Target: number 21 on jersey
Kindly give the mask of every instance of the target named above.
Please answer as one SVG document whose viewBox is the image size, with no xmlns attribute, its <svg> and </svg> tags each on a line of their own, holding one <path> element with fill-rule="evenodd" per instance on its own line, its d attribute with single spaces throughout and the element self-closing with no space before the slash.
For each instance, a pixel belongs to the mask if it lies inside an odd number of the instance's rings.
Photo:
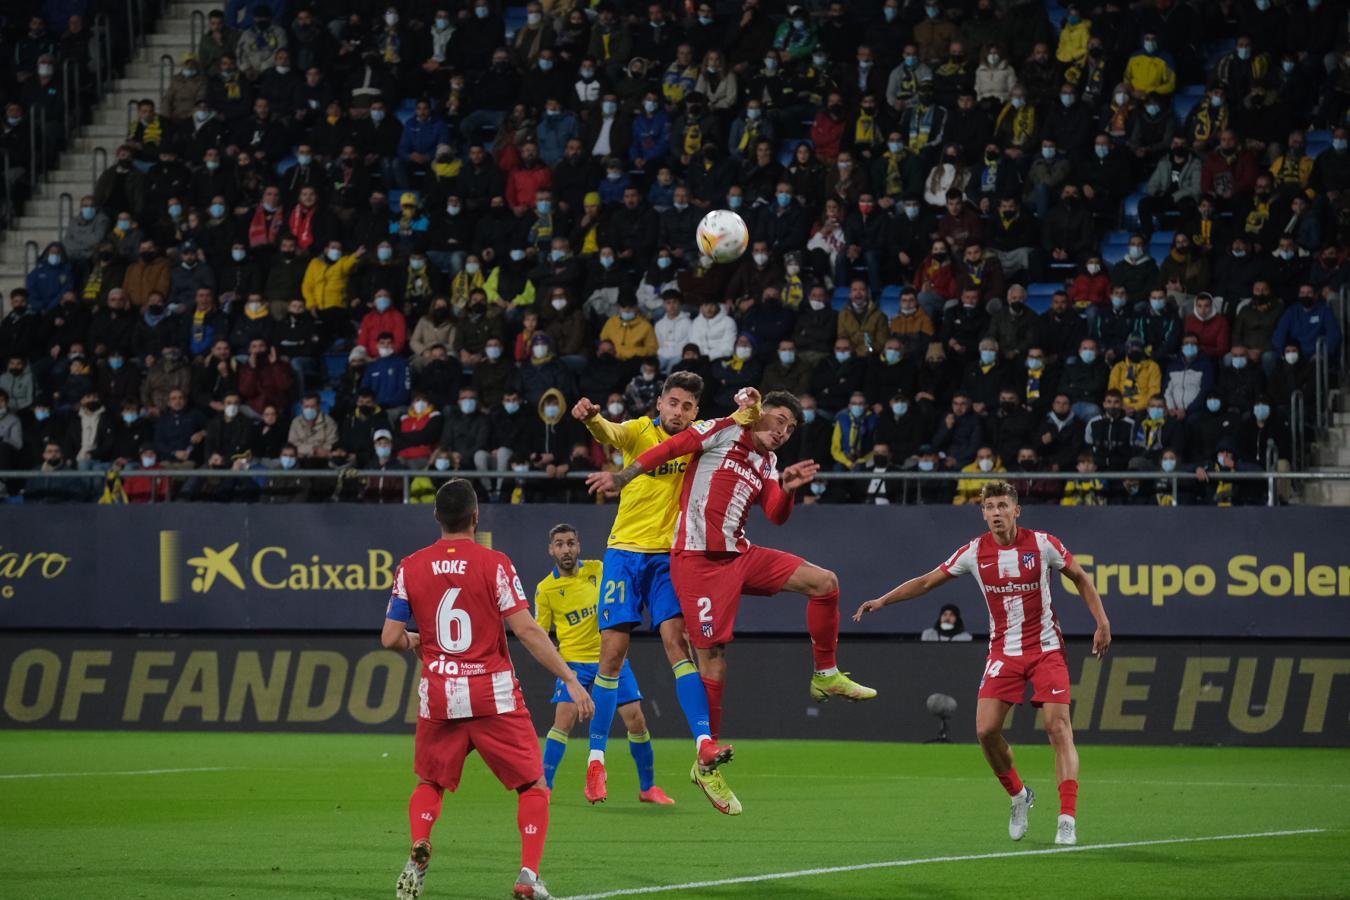
<svg viewBox="0 0 1350 900">
<path fill-rule="evenodd" d="M 436 620 L 437 642 L 446 653 L 461 653 L 472 645 L 472 624 L 468 611 L 454 607 L 462 589 L 457 587 L 448 589 L 443 595 L 437 607 Z"/>
</svg>

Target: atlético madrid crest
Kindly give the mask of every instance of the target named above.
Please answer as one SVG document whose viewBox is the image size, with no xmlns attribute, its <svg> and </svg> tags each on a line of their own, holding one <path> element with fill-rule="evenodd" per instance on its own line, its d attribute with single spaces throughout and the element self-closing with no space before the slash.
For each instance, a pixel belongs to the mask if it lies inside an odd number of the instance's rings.
<svg viewBox="0 0 1350 900">
<path fill-rule="evenodd" d="M 1035 568 L 1036 558 L 1036 554 L 1033 552 L 1024 552 L 1022 555 L 1022 567 L 1029 570 Z"/>
</svg>

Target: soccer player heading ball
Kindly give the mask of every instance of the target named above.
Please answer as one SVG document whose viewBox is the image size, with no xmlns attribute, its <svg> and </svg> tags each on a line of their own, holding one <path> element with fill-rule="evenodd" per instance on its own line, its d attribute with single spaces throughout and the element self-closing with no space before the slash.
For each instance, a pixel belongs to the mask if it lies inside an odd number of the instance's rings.
<svg viewBox="0 0 1350 900">
<path fill-rule="evenodd" d="M 742 593 L 771 596 L 784 590 L 808 596 L 807 619 L 816 664 L 809 691 L 818 702 L 837 696 L 853 701 L 875 698 L 877 691 L 852 682 L 837 666 L 839 584 L 836 575 L 789 553 L 751 545 L 743 532 L 751 507 L 761 505 L 772 522 L 783 525 L 791 514 L 796 490 L 810 483 L 819 465 L 805 460 L 777 473 L 775 451 L 789 439 L 802 417 L 799 401 L 787 392 L 773 392 L 763 399 L 761 414 L 753 424 L 743 425 L 734 417 L 700 422 L 644 452 L 620 473 L 595 473 L 587 479 L 592 491 L 622 491 L 645 473 L 655 471 L 681 456 L 692 454 L 681 492 L 680 511 L 671 557 L 671 576 L 709 694 L 712 738 L 716 742 L 720 729 L 722 687 L 727 673 L 726 645 L 734 639 L 733 627 Z M 760 403 L 758 391 L 747 389 L 737 398 L 753 408 Z M 697 765 L 690 777 L 700 784 Z"/>
<path fill-rule="evenodd" d="M 1034 805 L 1035 793 L 1022 782 L 1014 766 L 1012 749 L 1001 732 L 1011 705 L 1023 703 L 1028 682 L 1033 686 L 1032 705 L 1043 709 L 1045 729 L 1055 752 L 1061 802 L 1055 844 L 1075 845 L 1079 763 L 1070 721 L 1070 683 L 1061 630 L 1050 598 L 1051 569 L 1063 572 L 1075 585 L 1097 623 L 1092 649 L 1100 659 L 1111 645 L 1111 629 L 1100 598 L 1090 578 L 1056 536 L 1018 527 L 1019 508 L 1016 489 L 1007 482 L 992 482 L 981 490 L 981 508 L 989 532 L 969 542 L 938 567 L 859 607 L 853 620 L 890 604 L 917 598 L 960 575 L 969 574 L 977 579 L 990 613 L 990 650 L 978 692 L 976 732 L 987 761 L 1012 799 L 1008 835 L 1019 841 L 1027 831 L 1028 810 Z"/>
<path fill-rule="evenodd" d="M 413 900 L 420 896 L 431 853 L 430 833 L 441 811 L 444 790 L 456 791 L 467 755 L 475 749 L 504 786 L 518 793 L 518 823 L 522 844 L 522 866 L 514 888 L 514 897 L 541 900 L 551 897 L 538 874 L 549 823 L 549 792 L 544 776 L 538 740 L 507 650 L 506 624 L 531 654 L 561 681 L 582 720 L 595 712 L 590 696 L 532 616 L 515 567 L 506 555 L 480 546 L 474 539 L 479 517 L 475 491 L 468 481 L 456 477 L 441 485 L 435 497 L 435 517 L 442 531 L 440 540 L 400 561 L 381 637 L 385 648 L 420 652 L 423 662 L 414 767 L 419 781 L 408 803 L 413 849 L 396 885 L 398 900 Z M 427 633 L 407 631 L 408 619 L 414 618 Z"/>
</svg>

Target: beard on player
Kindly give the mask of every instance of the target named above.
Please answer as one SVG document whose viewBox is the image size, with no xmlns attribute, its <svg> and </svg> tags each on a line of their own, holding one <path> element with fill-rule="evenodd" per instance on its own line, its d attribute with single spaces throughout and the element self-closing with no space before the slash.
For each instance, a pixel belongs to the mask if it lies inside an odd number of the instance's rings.
<svg viewBox="0 0 1350 900">
<path fill-rule="evenodd" d="M 657 401 L 657 414 L 665 431 L 672 436 L 681 432 L 698 418 L 699 406 L 699 399 L 705 387 L 701 377 L 691 372 L 675 372 L 664 381 L 662 392 Z"/>
</svg>

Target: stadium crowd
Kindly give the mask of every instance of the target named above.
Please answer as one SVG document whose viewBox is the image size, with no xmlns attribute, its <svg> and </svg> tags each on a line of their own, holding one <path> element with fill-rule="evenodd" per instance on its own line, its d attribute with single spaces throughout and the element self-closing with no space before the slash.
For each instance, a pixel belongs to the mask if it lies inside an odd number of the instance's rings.
<svg viewBox="0 0 1350 900">
<path fill-rule="evenodd" d="M 1079 471 L 1079 480 L 1030 482 L 1028 503 L 1243 503 L 1222 472 L 1288 464 L 1292 394 L 1310 391 L 1316 354 L 1338 360 L 1342 326 L 1332 305 L 1350 275 L 1344 247 L 1350 220 L 1350 24 L 1338 0 L 996 2 L 775 3 L 771 0 L 580 4 L 558 0 L 505 10 L 488 1 L 370 3 L 230 2 L 178 67 L 164 96 L 142 101 L 123 145 L 10 302 L 0 327 L 0 469 L 111 469 L 130 498 L 403 500 L 402 477 L 345 479 L 347 469 L 426 470 L 411 495 L 427 500 L 445 472 L 531 470 L 552 475 L 616 465 L 568 413 L 586 395 L 617 420 L 649 412 L 666 372 L 689 369 L 704 377 L 703 416 L 726 413 L 741 386 L 798 393 L 807 415 L 783 462 L 814 456 L 828 470 L 961 471 L 962 481 L 816 483 L 807 502 L 970 502 L 990 472 Z M 44 64 L 23 40 L 6 47 L 4 147 L 26 146 L 23 105 Z M 748 223 L 753 245 L 736 264 L 712 265 L 694 244 L 698 220 L 713 208 L 735 209 Z M 488 500 L 585 499 L 578 482 L 482 480 Z M 88 486 L 36 476 L 8 487 L 32 500 L 80 499 Z M 185 485 L 134 475 L 157 467 L 203 470 Z M 287 470 L 332 467 L 336 484 L 285 478 Z M 1215 476 L 1179 486 L 1167 474 L 1200 469 Z M 211 479 L 225 468 L 261 470 L 259 479 Z M 1106 484 L 1094 472 L 1129 470 L 1140 479 Z"/>
</svg>

